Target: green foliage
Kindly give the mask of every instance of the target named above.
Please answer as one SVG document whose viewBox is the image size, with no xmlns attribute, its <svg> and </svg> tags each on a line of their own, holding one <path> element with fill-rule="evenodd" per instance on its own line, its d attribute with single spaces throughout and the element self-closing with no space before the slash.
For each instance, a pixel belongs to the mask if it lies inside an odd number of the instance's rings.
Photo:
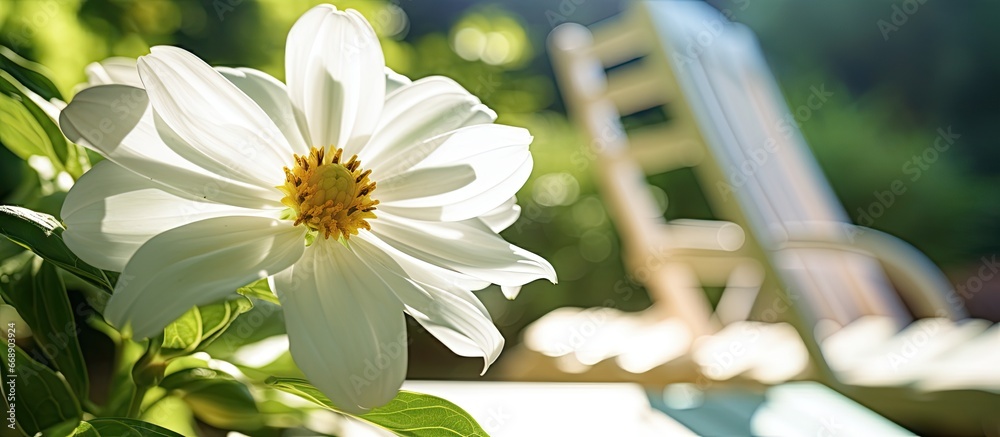
<svg viewBox="0 0 1000 437">
<path fill-rule="evenodd" d="M 283 314 L 280 306 L 259 299 L 253 307 L 233 323 L 214 341 L 203 349 L 208 353 L 217 358 L 224 359 L 230 359 L 240 348 L 273 336 L 285 333 L 285 328 Z"/>
<path fill-rule="evenodd" d="M 113 289 L 118 274 L 99 269 L 84 262 L 67 247 L 61 236 L 64 228 L 54 217 L 24 208 L 6 205 L 0 205 L 0 233 L 12 241 L 32 251 L 44 259 L 65 270 L 110 293 Z M 103 307 L 95 309 L 103 311 Z"/>
<path fill-rule="evenodd" d="M 72 437 L 182 437 L 182 435 L 162 427 L 146 422 L 138 420 L 125 418 L 100 418 L 86 421 L 81 423 L 73 432 Z"/>
<path fill-rule="evenodd" d="M 46 100 L 56 99 L 65 100 L 56 86 L 47 76 L 48 72 L 46 68 L 39 64 L 30 61 L 22 57 L 13 51 L 6 47 L 0 46 L 0 70 L 6 71 L 9 75 L 32 91 Z"/>
<path fill-rule="evenodd" d="M 264 278 L 247 285 L 238 289 L 237 292 L 247 297 L 259 299 L 276 305 L 280 305 L 280 302 L 270 289 L 269 286 L 268 279 Z"/>
<path fill-rule="evenodd" d="M 35 120 L 34 116 L 23 102 L 22 97 L 15 92 L 6 92 L 0 95 L 0 120 L 3 124 L 3 144 L 23 160 L 35 155 L 46 156 L 55 156 L 52 145 L 46 135 L 46 131 Z M 2 75 L 1 80 L 7 80 Z"/>
<path fill-rule="evenodd" d="M 384 406 L 371 410 L 367 413 L 355 416 L 341 410 L 317 389 L 304 380 L 291 378 L 270 378 L 267 383 L 271 386 L 283 391 L 299 396 L 332 411 L 352 416 L 388 430 L 399 436 L 425 437 L 446 435 L 467 436 L 488 436 L 476 420 L 460 407 L 446 400 L 430 395 L 406 391 L 401 391 L 394 399 Z"/>
<path fill-rule="evenodd" d="M 41 156 L 49 159 L 57 171 L 65 171 L 75 178 L 80 176 L 84 169 L 81 159 L 85 159 L 79 148 L 66 140 L 55 121 L 26 94 L 27 90 L 23 88 L 19 82 L 6 72 L 0 70 L 0 136 L 2 144 L 24 160 L 32 156 Z"/>
<path fill-rule="evenodd" d="M 266 382 L 270 377 L 289 378 L 304 378 L 305 376 L 300 369 L 296 366 L 290 353 L 286 351 L 280 355 L 271 362 L 255 368 L 247 366 L 237 365 L 240 369 L 247 377 L 259 382 Z"/>
<path fill-rule="evenodd" d="M 82 412 L 80 404 L 65 381 L 55 372 L 32 358 L 19 347 L 13 346 L 13 353 L 8 352 L 0 369 L 3 379 L 3 404 L 6 411 L 10 411 L 12 400 L 16 412 L 17 428 L 27 435 L 34 435 L 41 432 L 47 435 L 66 435 L 58 430 L 72 430 L 82 418 Z M 11 329 L 10 324 L 3 329 Z"/>
<path fill-rule="evenodd" d="M 254 431 L 264 426 L 255 400 L 247 386 L 227 374 L 207 368 L 189 368 L 167 375 L 160 384 L 162 388 L 174 392 L 184 400 L 199 419 L 215 427 L 243 431 Z"/>
<path fill-rule="evenodd" d="M 853 101 L 847 89 L 839 86 L 826 85 L 833 95 L 825 105 L 799 124 L 820 166 L 853 223 L 886 231 L 913 244 L 942 266 L 961 263 L 965 252 L 991 235 L 984 227 L 994 207 L 991 202 L 984 202 L 992 188 L 980 177 L 970 172 L 960 156 L 962 148 L 966 146 L 964 133 L 950 126 L 928 126 L 919 130 L 899 130 L 893 128 L 893 108 L 882 99 L 870 98 Z M 820 78 L 799 77 L 789 82 L 788 94 L 789 105 L 801 105 L 808 97 L 809 85 L 821 82 Z M 960 136 L 950 145 L 939 131 L 949 131 Z M 936 142 L 944 151 L 934 149 Z M 894 185 L 899 193 L 892 193 Z"/>
<path fill-rule="evenodd" d="M 182 435 L 187 436 L 197 435 L 197 424 L 193 413 L 187 403 L 175 396 L 168 396 L 155 401 L 146 408 L 139 418 L 155 425 L 163 427 Z"/>
<path fill-rule="evenodd" d="M 36 342 L 41 352 L 65 378 L 79 399 L 84 399 L 88 397 L 89 386 L 87 368 L 79 345 L 78 332 L 70 302 L 63 282 L 54 266 L 47 262 L 30 262 L 25 264 L 18 278 L 6 286 L 0 287 L 0 293 L 6 302 L 16 308 L 21 316 L 31 329 Z"/>
<path fill-rule="evenodd" d="M 192 308 L 177 320 L 166 327 L 164 331 L 161 355 L 170 356 L 180 356 L 205 348 L 221 335 L 236 319 L 240 315 L 250 310 L 254 306 L 247 297 L 241 297 L 236 299 Z"/>
</svg>

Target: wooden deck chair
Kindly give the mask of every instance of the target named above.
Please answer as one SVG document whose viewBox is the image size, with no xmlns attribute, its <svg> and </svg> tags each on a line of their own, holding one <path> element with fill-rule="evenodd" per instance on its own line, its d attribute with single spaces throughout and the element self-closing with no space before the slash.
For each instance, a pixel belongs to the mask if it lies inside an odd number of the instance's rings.
<svg viewBox="0 0 1000 437">
<path fill-rule="evenodd" d="M 602 26 L 593 38 L 587 29 L 577 25 L 563 25 L 550 36 L 551 54 L 570 113 L 589 137 L 602 196 L 622 241 L 624 263 L 631 279 L 642 282 L 655 300 L 652 308 L 636 315 L 616 311 L 613 299 L 605 307 L 588 309 L 564 308 L 551 313 L 526 329 L 524 347 L 512 352 L 505 373 L 506 378 L 532 380 L 634 381 L 649 385 L 734 378 L 775 383 L 808 374 L 808 354 L 795 329 L 789 324 L 745 323 L 760 290 L 777 288 L 774 275 L 765 275 L 764 255 L 758 244 L 747 244 L 744 227 L 733 221 L 680 219 L 666 222 L 646 181 L 647 175 L 698 166 L 705 160 L 706 149 L 700 144 L 694 124 L 672 123 L 667 127 L 654 126 L 626 133 L 619 119 L 675 101 L 679 90 L 662 76 L 670 72 L 662 65 L 621 68 L 606 76 L 605 69 L 640 57 L 650 60 L 652 29 L 637 28 L 624 20 Z M 701 358 L 693 354 L 697 342 L 713 335 L 741 343 L 739 354 L 704 348 Z M 713 311 L 703 287 L 724 287 L 724 293 Z M 798 357 L 778 364 L 769 359 L 775 346 L 787 348 L 786 357 Z M 779 314 L 771 322 L 788 315 Z"/>
<path fill-rule="evenodd" d="M 944 276 L 914 248 L 881 232 L 852 225 L 809 152 L 751 33 L 704 3 L 691 1 L 638 2 L 620 18 L 589 31 L 581 26 L 565 25 L 552 33 L 552 56 L 569 111 L 593 139 L 605 194 L 623 197 L 607 203 L 625 244 L 640 249 L 642 239 L 658 239 L 650 228 L 628 222 L 628 210 L 635 210 L 615 184 L 639 184 L 646 173 L 691 166 L 716 216 L 745 230 L 744 243 L 733 255 L 757 261 L 763 275 L 751 318 L 767 320 L 781 316 L 794 324 L 809 354 L 813 377 L 822 381 L 895 420 L 920 431 L 1000 434 L 995 413 L 1000 410 L 1000 328 L 982 320 L 968 320 Z M 663 102 L 672 116 L 664 125 L 626 134 L 619 126 L 620 117 Z M 747 341 L 728 332 L 749 322 L 730 321 L 722 330 L 695 343 L 689 351 L 695 362 L 708 351 L 723 351 Z M 677 275 L 672 278 L 646 282 L 658 304 L 677 305 Z M 787 311 L 777 311 L 770 302 L 791 302 Z M 638 57 L 623 68 L 605 68 Z M 744 368 L 759 371 L 764 359 Z M 684 259 L 667 256 L 667 264 Z M 729 258 L 713 251 L 709 257 Z"/>
</svg>

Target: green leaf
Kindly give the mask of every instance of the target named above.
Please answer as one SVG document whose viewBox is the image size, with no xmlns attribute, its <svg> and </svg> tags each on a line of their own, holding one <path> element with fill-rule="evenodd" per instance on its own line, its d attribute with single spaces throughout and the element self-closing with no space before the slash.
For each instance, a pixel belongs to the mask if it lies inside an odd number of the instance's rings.
<svg viewBox="0 0 1000 437">
<path fill-rule="evenodd" d="M 197 307 L 193 307 L 176 320 L 167 326 L 164 330 L 162 347 L 165 349 L 179 349 L 182 353 L 193 351 L 196 346 L 200 343 L 202 336 L 202 326 L 201 313 Z"/>
<path fill-rule="evenodd" d="M 305 376 L 295 363 L 290 353 L 286 351 L 279 355 L 272 361 L 262 366 L 253 367 L 236 364 L 237 368 L 253 381 L 260 383 L 267 381 L 270 377 L 287 378 L 304 378 Z"/>
<path fill-rule="evenodd" d="M 259 429 L 264 425 L 255 400 L 246 386 L 225 373 L 206 368 L 189 368 L 170 374 L 160 383 L 160 387 L 177 393 L 191 408 L 199 419 L 217 428 L 251 431 Z"/>
<path fill-rule="evenodd" d="M 119 389 L 109 391 L 103 414 L 110 416 L 127 416 L 130 402 L 136 388 L 132 376 L 133 365 L 145 354 L 147 348 L 145 344 L 123 339 L 119 339 L 116 343 L 119 357 L 115 367 L 111 369 L 110 382 L 109 387 L 118 387 Z M 91 318 L 99 318 L 99 321 L 91 320 L 92 326 L 100 326 L 97 324 L 104 324 L 103 330 L 114 329 L 104 323 L 103 317 L 93 316 Z"/>
<path fill-rule="evenodd" d="M 0 70 L 6 71 L 15 79 L 29 89 L 42 97 L 46 100 L 56 99 L 65 100 L 56 86 L 47 75 L 47 69 L 43 66 L 28 60 L 22 57 L 7 47 L 0 46 Z"/>
<path fill-rule="evenodd" d="M 267 278 L 263 278 L 238 289 L 237 292 L 245 296 L 258 299 L 278 305 L 280 305 L 280 302 L 270 289 Z"/>
<path fill-rule="evenodd" d="M 182 435 L 174 432 L 167 429 L 141 420 L 122 418 L 97 418 L 81 423 L 72 435 L 72 437 L 143 437 L 147 436 L 166 437 L 183 437 Z"/>
<path fill-rule="evenodd" d="M 81 422 L 73 432 L 70 436 L 73 437 L 100 437 L 100 433 L 90 424 L 87 422 Z"/>
<path fill-rule="evenodd" d="M 72 419 L 67 421 L 51 426 L 46 429 L 42 431 L 41 435 L 46 436 L 52 435 L 53 436 L 59 435 L 60 436 L 65 435 L 69 435 L 77 427 L 79 423 L 79 419 Z"/>
<path fill-rule="evenodd" d="M 3 378 L 2 384 L 4 411 L 10 411 L 10 394 L 13 387 L 16 426 L 28 435 L 34 435 L 39 432 L 47 431 L 46 435 L 52 435 L 52 430 L 64 428 L 68 422 L 70 431 L 82 419 L 82 413 L 79 403 L 67 384 L 57 373 L 28 356 L 20 347 L 15 346 L 13 355 L 13 373 L 10 367 L 11 363 L 9 354 L 0 367 Z M 9 324 L 5 329 L 10 329 Z"/>
<path fill-rule="evenodd" d="M 109 298 L 112 290 L 119 274 L 102 270 L 85 263 L 66 246 L 61 236 L 64 228 L 54 217 L 24 208 L 6 205 L 0 205 L 0 233 L 16 243 L 32 251 L 43 258 L 61 268 L 87 281 L 108 292 L 107 297 Z M 103 311 L 103 302 L 99 302 L 98 311 Z"/>
<path fill-rule="evenodd" d="M 84 172 L 79 149 L 67 141 L 56 122 L 27 95 L 33 91 L 23 87 L 14 77 L 4 71 L 0 71 L 0 136 L 4 145 L 25 161 L 31 156 L 37 155 L 49 158 L 57 170 L 65 170 L 76 179 Z"/>
<path fill-rule="evenodd" d="M 400 391 L 398 395 L 386 405 L 357 416 L 352 416 L 388 430 L 399 436 L 440 436 L 444 435 L 465 436 L 488 436 L 484 429 L 462 408 L 446 400 L 430 395 L 406 391 Z M 289 378 L 269 378 L 267 384 L 278 389 L 301 397 L 333 411 L 350 415 L 337 408 L 324 394 L 304 380 Z"/>
<path fill-rule="evenodd" d="M 89 389 L 87 370 L 78 339 L 78 331 L 66 289 L 55 267 L 50 263 L 35 258 L 38 262 L 27 263 L 22 270 L 19 278 L 0 290 L 4 300 L 16 308 L 21 316 L 31 329 L 33 336 L 42 352 L 59 372 L 61 372 L 79 399 L 87 399 Z"/>
<path fill-rule="evenodd" d="M 226 359 L 231 358 L 238 349 L 246 345 L 260 341 L 266 338 L 285 333 L 285 325 L 280 306 L 264 301 L 258 301 L 252 308 L 232 323 L 226 330 L 221 332 L 211 345 L 202 349 L 215 358 Z"/>
<path fill-rule="evenodd" d="M 163 352 L 163 356 L 173 356 L 186 354 L 206 347 L 223 333 L 236 319 L 239 315 L 250 310 L 253 306 L 249 299 L 242 296 L 233 300 L 220 302 L 193 308 L 165 328 L 162 347 L 167 350 Z"/>
<path fill-rule="evenodd" d="M 49 156 L 52 146 L 44 130 L 35 117 L 16 93 L 0 93 L 0 123 L 4 124 L 0 131 L 3 144 L 22 160 L 26 160 L 32 155 Z"/>
<path fill-rule="evenodd" d="M 196 420 L 190 406 L 182 400 L 176 397 L 171 396 L 167 396 L 151 404 L 142 414 L 140 418 L 151 423 L 168 429 L 186 436 L 193 436 L 198 435 Z"/>
<path fill-rule="evenodd" d="M 236 299 L 224 302 L 201 307 L 203 323 L 203 339 L 197 350 L 202 350 L 213 342 L 228 330 L 231 325 L 236 321 L 239 316 L 251 310 L 254 306 L 251 300 L 245 297 L 241 297 Z"/>
</svg>

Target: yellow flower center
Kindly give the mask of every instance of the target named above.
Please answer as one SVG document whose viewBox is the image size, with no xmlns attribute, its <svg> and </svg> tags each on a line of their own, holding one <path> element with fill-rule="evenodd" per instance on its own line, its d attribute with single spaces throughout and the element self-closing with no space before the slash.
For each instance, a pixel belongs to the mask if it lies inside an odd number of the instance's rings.
<svg viewBox="0 0 1000 437">
<path fill-rule="evenodd" d="M 356 154 L 348 160 L 342 163 L 342 149 L 338 148 L 332 155 L 325 153 L 325 148 L 312 147 L 308 155 L 294 155 L 295 161 L 293 168 L 284 167 L 286 179 L 284 184 L 276 187 L 286 195 L 281 201 L 294 212 L 295 225 L 303 224 L 312 230 L 322 234 L 324 238 L 347 239 L 352 235 L 356 235 L 359 229 L 371 229 L 368 220 L 377 218 L 374 211 L 379 202 L 370 197 L 377 184 L 369 180 L 371 170 L 362 170 Z"/>
</svg>

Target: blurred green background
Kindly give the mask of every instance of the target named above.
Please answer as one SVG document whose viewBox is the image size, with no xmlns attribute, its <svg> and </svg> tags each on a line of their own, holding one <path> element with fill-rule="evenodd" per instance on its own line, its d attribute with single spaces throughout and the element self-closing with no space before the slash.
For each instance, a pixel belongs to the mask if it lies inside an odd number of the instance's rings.
<svg viewBox="0 0 1000 437">
<path fill-rule="evenodd" d="M 898 235 L 928 254 L 958 285 L 974 274 L 982 263 L 1000 250 L 999 148 L 993 145 L 1000 116 L 1000 87 L 994 79 L 1000 74 L 1000 30 L 992 22 L 1000 11 L 996 2 L 927 2 L 894 17 L 904 2 L 857 0 L 833 2 L 721 0 L 710 2 L 756 31 L 791 109 L 804 104 L 815 86 L 834 93 L 830 100 L 800 125 L 831 185 L 854 221 Z M 596 192 L 590 166 L 583 158 L 586 144 L 567 122 L 546 54 L 545 38 L 554 26 L 567 21 L 590 24 L 617 14 L 629 3 L 621 0 L 517 0 L 503 1 L 439 0 L 331 1 L 341 8 L 355 8 L 367 16 L 381 37 L 388 66 L 413 78 L 439 74 L 454 78 L 500 114 L 499 122 L 526 127 L 534 134 L 535 171 L 518 197 L 524 211 L 520 220 L 503 234 L 510 241 L 544 256 L 555 265 L 561 282 L 528 284 L 517 300 L 509 303 L 495 287 L 480 294 L 512 347 L 524 326 L 557 306 L 597 306 L 611 298 L 621 310 L 641 310 L 650 304 L 645 292 L 627 281 L 620 261 L 618 241 Z M 214 65 L 250 66 L 282 78 L 285 36 L 295 19 L 319 0 L 0 0 L 0 43 L 49 68 L 57 85 L 70 96 L 87 64 L 111 56 L 137 57 L 146 54 L 150 45 L 167 44 L 182 46 Z M 472 378 L 479 374 L 480 360 L 458 358 L 412 323 L 411 377 Z M 710 217 L 692 179 L 682 175 L 656 178 L 667 217 Z M 994 280 L 967 298 L 973 315 L 1000 321 L 1000 280 Z M 6 150 L 0 150 L 0 201 L 6 202 L 30 169 Z M 949 128 L 961 136 L 950 149 L 923 166 L 913 160 L 933 144 L 939 130 Z M 877 217 L 862 217 L 858 208 L 869 209 L 895 180 L 902 180 L 908 189 Z"/>
</svg>

